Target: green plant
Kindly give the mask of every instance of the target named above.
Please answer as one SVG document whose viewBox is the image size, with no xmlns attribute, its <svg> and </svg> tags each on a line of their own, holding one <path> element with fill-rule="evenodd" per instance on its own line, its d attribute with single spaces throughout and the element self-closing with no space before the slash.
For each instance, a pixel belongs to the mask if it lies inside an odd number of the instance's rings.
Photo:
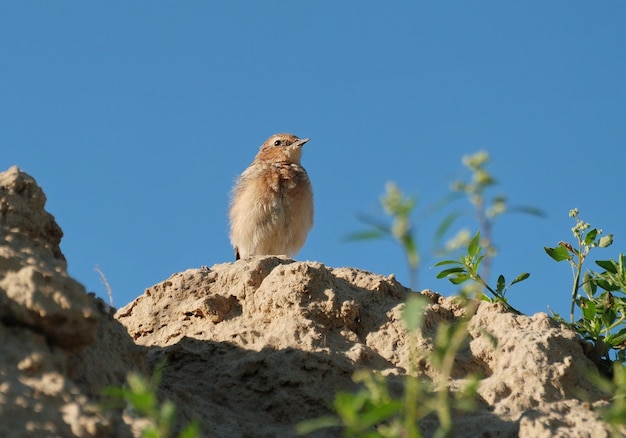
<svg viewBox="0 0 626 438">
<path fill-rule="evenodd" d="M 566 260 L 570 262 L 574 279 L 571 296 L 570 323 L 574 324 L 574 313 L 579 295 L 579 291 L 582 285 L 581 278 L 583 271 L 582 267 L 587 256 L 592 248 L 597 247 L 603 248 L 612 244 L 612 235 L 599 237 L 602 231 L 595 228 L 585 231 L 590 228 L 590 224 L 586 223 L 579 218 L 579 212 L 576 208 L 569 211 L 569 216 L 575 219 L 576 224 L 572 228 L 572 232 L 577 241 L 577 249 L 570 244 L 563 241 L 559 241 L 559 246 L 553 248 L 549 247 L 544 247 L 544 249 L 549 256 L 558 262 Z M 584 282 L 588 283 L 590 278 L 586 277 Z"/>
<path fill-rule="evenodd" d="M 496 184 L 495 178 L 485 169 L 490 160 L 489 154 L 485 151 L 480 151 L 473 154 L 463 156 L 462 161 L 463 165 L 471 171 L 471 176 L 468 182 L 458 180 L 452 183 L 451 188 L 453 192 L 463 193 L 469 201 L 473 207 L 478 223 L 483 235 L 483 246 L 485 250 L 484 262 L 482 267 L 484 277 L 488 279 L 492 259 L 497 252 L 492 240 L 493 219 L 502 214 L 506 211 L 506 198 L 502 195 L 497 195 L 493 198 L 491 206 L 487 206 L 486 195 L 486 190 L 490 187 Z M 454 239 L 460 247 L 468 243 L 462 239 Z M 464 231 L 462 235 L 466 236 L 469 234 Z"/>
<path fill-rule="evenodd" d="M 612 233 L 602 237 L 602 230 L 593 228 L 587 223 L 580 219 L 578 209 L 572 209 L 569 214 L 575 221 L 572 232 L 576 240 L 575 245 L 561 241 L 557 247 L 544 247 L 546 253 L 557 262 L 569 260 L 574 278 L 571 294 L 570 318 L 569 323 L 582 337 L 593 342 L 595 360 L 610 360 L 610 350 L 616 350 L 618 360 L 624 361 L 626 357 L 624 353 L 626 345 L 626 263 L 624 255 L 620 254 L 617 260 L 599 260 L 594 263 L 605 270 L 599 273 L 591 270 L 583 271 L 583 265 L 591 250 L 596 247 L 605 248 L 611 245 L 613 241 Z M 575 307 L 580 309 L 581 317 L 575 321 Z M 556 319 L 561 317 L 555 314 Z"/>
<path fill-rule="evenodd" d="M 300 424 L 298 430 L 304 433 L 323 427 L 341 427 L 346 436 L 387 437 L 420 437 L 418 421 L 433 413 L 438 417 L 440 426 L 436 436 L 445 436 L 451 433 L 452 411 L 471 408 L 476 392 L 477 379 L 470 379 L 470 384 L 461 391 L 452 392 L 446 384 L 451 376 L 454 359 L 466 341 L 469 316 L 453 325 L 440 324 L 432 352 L 412 355 L 411 373 L 403 378 L 404 398 L 400 399 L 390 394 L 387 378 L 363 370 L 354 376 L 363 386 L 357 394 L 337 393 L 334 406 L 338 415 Z M 604 375 L 612 376 L 612 381 L 598 376 L 598 386 L 612 396 L 610 404 L 601 410 L 602 416 L 612 428 L 613 436 L 623 436 L 626 416 L 626 340 L 626 256 L 620 254 L 616 260 L 596 260 L 602 271 L 583 270 L 583 265 L 591 249 L 595 247 L 608 247 L 613 241 L 612 235 L 602 236 L 602 230 L 592 228 L 578 217 L 578 209 L 569 212 L 576 222 L 572 230 L 576 241 L 574 245 L 564 242 L 553 248 L 545 247 L 546 253 L 556 261 L 569 260 L 574 278 L 571 295 L 570 325 L 585 339 L 593 341 L 593 351 L 589 355 Z M 511 286 L 528 278 L 530 274 L 522 273 L 508 283 L 503 275 L 499 275 L 494 288 L 488 284 L 491 262 L 496 253 L 492 239 L 493 219 L 507 211 L 517 211 L 543 216 L 539 210 L 528 207 L 507 208 L 505 196 L 495 196 L 489 206 L 485 199 L 486 189 L 494 185 L 496 180 L 484 169 L 490 158 L 485 151 L 463 157 L 463 164 L 473 172 L 471 182 L 456 182 L 452 188 L 454 194 L 464 193 L 474 208 L 480 229 L 470 240 L 468 231 L 461 230 L 442 252 L 447 254 L 467 244 L 467 253 L 456 260 L 444 260 L 434 266 L 445 268 L 436 276 L 460 285 L 470 280 L 477 285 L 472 296 L 462 289 L 461 300 L 471 296 L 500 303 L 510 312 L 521 314 L 507 299 L 506 294 Z M 393 218 L 391 226 L 376 221 L 366 220 L 373 229 L 353 235 L 353 240 L 391 236 L 403 247 L 411 270 L 416 272 L 421 262 L 415 235 L 416 230 L 410 218 L 417 204 L 416 200 L 402 194 L 395 184 L 390 183 L 381 201 L 385 213 Z M 427 361 L 440 376 L 432 382 L 415 377 L 417 361 Z M 408 311 L 412 306 L 408 302 L 405 320 L 410 334 L 421 324 L 421 312 Z M 461 214 L 454 212 L 443 220 L 437 230 L 437 236 L 441 237 Z M 467 300 L 466 315 L 472 315 L 477 305 L 476 300 Z M 612 363 L 609 357 L 609 350 L 616 350 L 616 361 Z M 582 315 L 578 321 L 574 320 L 576 305 Z M 565 322 L 558 314 L 552 314 L 556 319 Z"/>
<path fill-rule="evenodd" d="M 483 249 L 480 244 L 481 236 L 479 230 L 468 245 L 466 255 L 461 256 L 459 260 L 445 260 L 437 263 L 434 267 L 451 266 L 441 271 L 437 276 L 438 279 L 447 278 L 454 284 L 462 284 L 469 280 L 476 282 L 482 287 L 492 294 L 492 300 L 483 293 L 480 294 L 480 298 L 490 301 L 501 303 L 507 310 L 517 314 L 522 313 L 511 305 L 510 305 L 506 297 L 506 293 L 511 286 L 528 278 L 530 273 L 523 273 L 519 275 L 511 282 L 507 286 L 505 277 L 501 274 L 498 278 L 495 289 L 488 285 L 479 272 L 481 263 L 486 259 L 487 254 L 483 253 Z"/>
<path fill-rule="evenodd" d="M 163 365 L 156 367 L 153 377 L 149 379 L 138 373 L 132 372 L 127 375 L 127 387 L 108 387 L 103 391 L 105 396 L 109 397 L 111 406 L 129 407 L 134 416 L 146 419 L 148 424 L 142 431 L 142 438 L 167 438 L 172 437 L 176 411 L 175 405 L 171 401 L 167 400 L 159 404 L 157 393 L 157 389 L 162 377 Z M 180 438 L 196 438 L 200 436 L 200 429 L 197 421 L 185 426 L 178 436 Z"/>
<path fill-rule="evenodd" d="M 492 235 L 495 219 L 506 212 L 521 212 L 543 217 L 543 212 L 535 208 L 526 206 L 508 207 L 506 196 L 499 194 L 488 200 L 487 190 L 497 184 L 496 179 L 485 169 L 490 159 L 489 155 L 485 150 L 462 157 L 462 164 L 472 172 L 468 181 L 457 180 L 451 186 L 451 193 L 432 205 L 421 211 L 416 220 L 412 220 L 418 205 L 417 198 L 403 194 L 394 182 L 387 182 L 385 193 L 381 196 L 380 203 L 385 214 L 391 218 L 391 224 L 363 215 L 357 217 L 370 227 L 366 230 L 350 234 L 347 240 L 360 241 L 390 237 L 402 247 L 408 264 L 411 288 L 417 291 L 419 270 L 425 256 L 420 250 L 417 237 L 418 225 L 422 225 L 429 218 L 451 206 L 453 202 L 463 197 L 469 200 L 483 237 L 481 243 L 486 253 L 481 265 L 481 277 L 488 280 L 493 257 L 497 254 Z M 471 237 L 467 228 L 462 228 L 451 238 L 442 243 L 446 235 L 459 218 L 468 214 L 462 210 L 456 209 L 447 213 L 441 219 L 433 234 L 432 245 L 432 253 L 438 256 L 445 256 L 467 245 Z"/>
<path fill-rule="evenodd" d="M 540 217 L 544 216 L 543 212 L 535 207 L 527 206 L 509 206 L 507 198 L 504 194 L 495 194 L 489 201 L 487 191 L 497 184 L 497 180 L 487 169 L 490 159 L 489 153 L 485 151 L 480 151 L 462 157 L 462 164 L 472 173 L 468 181 L 457 180 L 451 184 L 452 193 L 463 193 L 472 206 L 482 237 L 481 244 L 484 250 L 484 255 L 480 269 L 481 277 L 488 280 L 490 276 L 493 259 L 498 252 L 493 240 L 494 222 L 496 218 L 508 212 L 519 212 Z M 461 229 L 454 238 L 448 241 L 447 250 L 442 253 L 447 254 L 454 249 L 465 247 L 470 239 L 470 233 L 465 229 Z M 462 215 L 458 213 L 448 216 L 452 221 Z"/>
<path fill-rule="evenodd" d="M 617 361 L 613 365 L 612 379 L 610 380 L 599 375 L 595 376 L 594 379 L 599 389 L 610 397 L 610 404 L 600 407 L 600 415 L 609 425 L 611 429 L 611 436 L 615 438 L 626 436 L 626 367 Z"/>
<path fill-rule="evenodd" d="M 403 377 L 404 394 L 400 397 L 394 397 L 389 390 L 389 382 L 385 377 L 368 370 L 361 370 L 353 376 L 354 381 L 363 385 L 356 393 L 340 392 L 336 394 L 333 406 L 337 415 L 325 417 L 301 423 L 296 427 L 299 434 L 306 434 L 322 428 L 333 427 L 341 428 L 344 436 L 351 437 L 385 438 L 398 437 L 417 438 L 422 436 L 417 422 L 433 413 L 439 420 L 439 427 L 434 436 L 440 438 L 450 436 L 452 429 L 452 413 L 456 410 L 468 411 L 474 409 L 478 379 L 471 377 L 465 387 L 458 391 L 452 392 L 448 384 L 452 375 L 454 360 L 460 349 L 466 344 L 468 335 L 467 326 L 469 319 L 475 310 L 475 303 L 467 301 L 466 316 L 454 325 L 442 323 L 437 331 L 432 352 L 419 351 L 417 347 L 417 335 L 422 323 L 426 300 L 415 293 L 407 301 L 403 317 L 409 337 L 410 361 L 410 373 Z M 419 363 L 427 360 L 437 372 L 437 376 L 433 382 L 417 377 Z"/>
<path fill-rule="evenodd" d="M 367 230 L 350 234 L 347 239 L 351 241 L 359 241 L 392 237 L 403 248 L 407 261 L 410 279 L 410 285 L 413 289 L 417 288 L 417 279 L 421 258 L 419 248 L 417 243 L 415 227 L 410 219 L 416 207 L 417 203 L 416 198 L 407 196 L 401 192 L 395 183 L 387 182 L 385 194 L 381 196 L 380 203 L 384 211 L 392 220 L 390 226 L 386 223 L 360 214 L 359 219 L 371 227 Z"/>
<path fill-rule="evenodd" d="M 474 411 L 479 380 L 479 376 L 470 376 L 467 380 L 465 386 L 456 392 L 450 390 L 449 385 L 452 375 L 455 358 L 467 342 L 468 336 L 468 327 L 471 316 L 476 312 L 476 301 L 468 301 L 466 305 L 465 316 L 454 324 L 441 323 L 437 331 L 433 351 L 430 356 L 430 360 L 433 366 L 438 372 L 434 387 L 430 391 L 424 399 L 427 407 L 438 416 L 440 425 L 434 437 L 449 437 L 453 430 L 452 417 L 454 411 Z"/>
<path fill-rule="evenodd" d="M 626 275 L 625 258 L 624 254 L 620 254 L 617 261 L 612 259 L 608 260 L 599 260 L 594 263 L 606 270 L 600 273 L 590 271 L 585 274 L 587 281 L 583 282 L 582 288 L 587 296 L 577 298 L 584 317 L 577 324 L 580 334 L 587 339 L 593 340 L 600 350 L 601 357 L 609 358 L 609 350 L 613 349 L 617 351 L 616 359 L 621 362 L 626 361 L 625 351 L 626 347 Z M 604 290 L 598 294 L 598 288 Z"/>
</svg>

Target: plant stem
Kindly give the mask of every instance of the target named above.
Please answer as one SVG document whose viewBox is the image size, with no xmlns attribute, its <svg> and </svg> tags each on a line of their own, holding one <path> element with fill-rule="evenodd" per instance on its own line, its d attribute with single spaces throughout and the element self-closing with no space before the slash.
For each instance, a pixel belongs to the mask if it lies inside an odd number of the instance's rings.
<svg viewBox="0 0 626 438">
<path fill-rule="evenodd" d="M 409 278 L 409 285 L 412 290 L 417 292 L 418 290 L 418 266 L 416 266 L 412 263 L 409 260 L 408 264 Z M 407 257 L 408 259 L 408 255 L 407 253 Z"/>
<path fill-rule="evenodd" d="M 409 350 L 410 354 L 409 361 L 409 373 L 406 377 L 405 384 L 405 392 L 404 407 L 405 411 L 404 420 L 404 430 L 406 438 L 420 438 L 421 434 L 415 419 L 419 418 L 418 407 L 418 401 L 420 389 L 419 387 L 420 383 L 418 379 L 418 354 L 416 334 L 414 330 L 408 334 Z"/>
<path fill-rule="evenodd" d="M 580 278 L 585 257 L 586 253 L 585 249 L 583 247 L 583 241 L 581 235 L 577 234 L 576 236 L 578 241 L 578 251 L 576 252 L 577 260 L 576 265 L 572 260 L 572 266 L 575 270 L 574 277 L 574 282 L 572 292 L 570 315 L 570 324 L 574 324 L 574 319 L 575 305 L 578 292 L 580 285 Z"/>
<path fill-rule="evenodd" d="M 495 297 L 499 300 L 497 301 L 502 304 L 507 310 L 513 313 L 518 315 L 522 315 L 522 312 L 517 309 L 508 303 L 508 301 L 496 291 L 492 289 L 478 273 L 474 273 L 474 277 L 475 281 L 477 281 Z"/>
<path fill-rule="evenodd" d="M 405 412 L 404 425 L 405 433 L 407 438 L 418 438 L 422 436 L 417 426 L 416 420 L 418 417 L 417 409 L 418 405 L 419 389 L 419 382 L 415 376 L 409 375 L 406 380 L 405 393 L 406 391 L 405 400 Z"/>
<path fill-rule="evenodd" d="M 470 320 L 476 312 L 479 302 L 475 300 L 471 300 L 466 303 L 465 314 L 457 324 L 450 327 L 452 333 L 448 344 L 441 360 L 440 370 L 440 378 L 442 378 L 439 383 L 440 387 L 437 395 L 438 401 L 437 414 L 441 425 L 435 435 L 436 438 L 449 436 L 452 431 L 452 404 L 449 380 L 452 376 L 455 360 L 459 352 L 469 337 L 469 333 L 468 329 Z"/>
<path fill-rule="evenodd" d="M 488 279 L 490 275 L 492 259 L 491 251 L 493 250 L 492 245 L 492 224 L 486 216 L 483 199 L 481 194 L 479 202 L 476 202 L 475 206 L 478 220 L 483 238 L 485 242 L 486 255 L 482 263 L 482 272 L 484 277 Z"/>
<path fill-rule="evenodd" d="M 575 303 L 576 303 L 577 292 L 579 288 L 580 276 L 581 271 L 582 267 L 582 264 L 579 256 L 579 261 L 576 269 L 575 280 L 573 285 L 571 302 L 570 319 L 570 323 L 573 324 L 574 322 Z"/>
</svg>

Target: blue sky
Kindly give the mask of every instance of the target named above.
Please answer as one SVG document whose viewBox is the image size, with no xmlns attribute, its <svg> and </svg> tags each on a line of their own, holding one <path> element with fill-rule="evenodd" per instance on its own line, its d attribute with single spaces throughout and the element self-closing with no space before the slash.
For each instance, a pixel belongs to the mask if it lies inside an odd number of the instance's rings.
<svg viewBox="0 0 626 438">
<path fill-rule="evenodd" d="M 493 236 L 500 250 L 493 272 L 510 277 L 529 271 L 532 277 L 509 291 L 510 303 L 530 314 L 550 308 L 567 314 L 571 277 L 569 266 L 550 261 L 542 247 L 571 239 L 569 209 L 578 207 L 584 220 L 615 235 L 614 246 L 591 255 L 604 260 L 626 250 L 626 206 L 623 195 L 626 130 L 626 1 L 424 2 L 34 2 L 1 2 L 0 8 L 0 170 L 16 164 L 35 177 L 48 196 L 47 208 L 65 231 L 62 247 L 72 276 L 103 298 L 107 293 L 93 267 L 99 265 L 112 287 L 116 306 L 125 305 L 150 286 L 181 270 L 231 261 L 227 216 L 228 194 L 237 175 L 250 163 L 261 143 L 271 134 L 284 131 L 312 139 L 305 147 L 303 161 L 315 189 L 315 226 L 297 259 L 318 261 L 332 267 L 351 266 L 409 281 L 402 252 L 392 241 L 346 243 L 345 236 L 364 227 L 356 218 L 357 212 L 383 217 L 377 202 L 387 181 L 395 181 L 406 193 L 418 196 L 424 208 L 447 194 L 450 181 L 464 176 L 461 156 L 484 149 L 492 155 L 490 169 L 500 183 L 494 193 L 505 193 L 512 204 L 534 205 L 547 213 L 545 219 L 513 214 L 499 218 Z M 448 281 L 434 280 L 436 270 L 423 269 L 419 286 L 451 295 L 455 289 Z M 418 239 L 426 247 L 438 221 L 435 217 L 420 226 Z M 475 221 L 458 223 L 476 229 Z"/>
</svg>

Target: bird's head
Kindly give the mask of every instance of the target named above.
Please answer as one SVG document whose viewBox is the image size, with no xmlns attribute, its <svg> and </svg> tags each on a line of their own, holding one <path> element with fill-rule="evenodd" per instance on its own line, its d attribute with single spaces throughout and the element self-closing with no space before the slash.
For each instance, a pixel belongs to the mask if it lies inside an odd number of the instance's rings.
<svg viewBox="0 0 626 438">
<path fill-rule="evenodd" d="M 309 138 L 301 139 L 292 134 L 283 133 L 273 135 L 266 140 L 261 147 L 257 155 L 257 159 L 274 162 L 282 162 L 300 164 L 302 150 L 302 146 L 309 141 Z"/>
</svg>

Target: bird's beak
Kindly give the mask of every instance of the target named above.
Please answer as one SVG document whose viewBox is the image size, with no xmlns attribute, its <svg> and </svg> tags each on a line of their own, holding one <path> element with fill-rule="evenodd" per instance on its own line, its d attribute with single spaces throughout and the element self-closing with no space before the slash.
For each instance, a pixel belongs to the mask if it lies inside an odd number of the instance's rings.
<svg viewBox="0 0 626 438">
<path fill-rule="evenodd" d="M 301 147 L 310 140 L 308 139 L 310 138 L 305 138 L 307 139 L 300 139 L 292 145 L 294 146 Z"/>
</svg>

